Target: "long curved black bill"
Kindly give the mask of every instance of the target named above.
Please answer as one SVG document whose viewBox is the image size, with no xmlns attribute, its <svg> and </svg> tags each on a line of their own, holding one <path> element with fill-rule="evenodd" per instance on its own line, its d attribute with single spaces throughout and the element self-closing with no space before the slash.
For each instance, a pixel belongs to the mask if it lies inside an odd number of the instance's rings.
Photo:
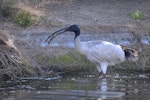
<svg viewBox="0 0 150 100">
<path fill-rule="evenodd" d="M 68 26 L 67 28 L 59 29 L 61 30 L 56 31 L 50 35 L 48 37 L 45 41 L 46 42 L 48 42 L 48 44 L 58 35 L 67 31 L 68 30 Z"/>
</svg>

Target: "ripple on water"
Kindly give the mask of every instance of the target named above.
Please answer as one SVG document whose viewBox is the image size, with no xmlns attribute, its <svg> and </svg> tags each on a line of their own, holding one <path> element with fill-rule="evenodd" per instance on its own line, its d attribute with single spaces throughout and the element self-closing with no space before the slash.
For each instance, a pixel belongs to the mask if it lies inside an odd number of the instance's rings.
<svg viewBox="0 0 150 100">
<path fill-rule="evenodd" d="M 122 74 L 117 74 L 111 77 L 104 78 L 98 79 L 98 77 L 89 75 L 85 75 L 69 76 L 65 78 L 36 78 L 38 77 L 30 78 L 26 78 L 22 79 L 22 84 L 18 85 L 12 90 L 9 88 L 12 92 L 7 93 L 7 95 L 0 97 L 3 99 L 7 99 L 7 98 L 15 100 L 106 100 L 104 99 L 115 100 L 141 100 L 140 98 L 143 98 L 143 100 L 148 100 L 150 93 L 149 94 L 150 89 L 150 85 L 149 76 L 148 74 L 124 74 L 120 73 Z"/>
</svg>

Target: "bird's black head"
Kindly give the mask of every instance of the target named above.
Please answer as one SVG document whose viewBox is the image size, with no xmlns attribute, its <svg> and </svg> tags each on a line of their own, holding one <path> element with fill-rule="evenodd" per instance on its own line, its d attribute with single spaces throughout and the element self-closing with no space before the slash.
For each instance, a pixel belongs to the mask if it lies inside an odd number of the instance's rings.
<svg viewBox="0 0 150 100">
<path fill-rule="evenodd" d="M 78 26 L 74 24 L 75 25 L 72 25 L 69 27 L 68 28 L 66 31 L 70 31 L 75 33 L 75 38 L 80 35 L 80 30 Z"/>
<path fill-rule="evenodd" d="M 77 25 L 73 24 L 75 25 L 72 25 L 68 27 L 61 29 L 57 31 L 56 31 L 50 35 L 49 34 L 48 38 L 45 40 L 49 42 L 48 43 L 52 42 L 50 41 L 53 40 L 53 38 L 54 38 L 58 35 L 60 34 L 68 31 L 76 33 L 75 34 L 75 38 L 80 35 L 80 29 Z"/>
</svg>

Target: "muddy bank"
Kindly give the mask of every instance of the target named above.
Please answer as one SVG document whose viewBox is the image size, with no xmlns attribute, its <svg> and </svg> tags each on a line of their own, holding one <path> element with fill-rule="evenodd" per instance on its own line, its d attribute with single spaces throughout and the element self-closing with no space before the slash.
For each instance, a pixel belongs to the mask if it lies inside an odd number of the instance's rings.
<svg viewBox="0 0 150 100">
<path fill-rule="evenodd" d="M 96 28 L 91 26 L 85 27 L 83 28 L 81 25 L 81 33 L 80 40 L 82 41 L 86 41 L 99 40 L 108 41 L 117 44 L 125 46 L 133 45 L 138 44 L 145 45 L 149 45 L 150 43 L 150 33 L 146 32 L 140 33 L 136 33 L 135 31 L 127 29 L 128 28 L 120 27 L 122 28 L 118 27 L 117 29 L 110 29 L 110 28 L 105 26 L 105 29 L 102 29 L 100 30 Z M 50 30 L 46 30 L 41 28 L 39 29 L 29 30 L 25 30 L 21 32 L 22 33 L 16 35 L 16 39 L 17 38 L 21 41 L 26 41 L 28 45 L 32 47 L 33 46 L 41 47 L 43 48 L 51 46 L 55 47 L 64 46 L 72 48 L 74 47 L 73 38 L 74 38 L 74 34 L 72 33 L 66 33 L 59 36 L 55 38 L 51 44 L 49 46 L 45 41 L 46 39 L 50 34 L 58 29 L 64 28 L 65 27 L 61 27 L 56 29 Z M 103 28 L 103 25 L 102 27 L 98 26 L 100 27 L 98 28 Z M 88 29 L 85 31 L 83 30 Z"/>
<path fill-rule="evenodd" d="M 17 41 L 24 41 L 24 43 L 22 46 L 22 42 L 17 43 L 18 47 L 25 50 L 21 50 L 24 52 L 22 52 L 31 62 L 37 66 L 42 69 L 41 74 L 46 75 L 51 75 L 55 73 L 60 74 L 84 71 L 87 72 L 95 73 L 96 70 L 94 65 L 86 59 L 86 57 L 77 52 L 74 47 L 74 41 L 73 43 L 74 34 L 72 33 L 66 33 L 59 36 L 54 39 L 51 44 L 48 45 L 45 41 L 48 35 L 53 31 L 50 30 L 46 30 L 41 28 L 39 29 L 29 30 L 25 30 L 20 34 L 15 37 L 19 40 Z M 135 72 L 133 71 L 138 71 L 143 72 L 143 71 L 147 72 L 150 70 L 149 61 L 149 57 L 150 34 L 148 33 L 139 33 L 141 34 L 135 33 L 135 32 L 123 27 L 113 28 L 113 30 L 109 30 L 110 28 L 101 29 L 101 33 L 100 34 L 99 30 L 93 29 L 93 27 L 85 27 L 81 26 L 81 38 L 80 36 L 81 41 L 99 40 L 103 40 L 107 41 L 124 46 L 130 47 L 136 49 L 139 53 L 139 61 L 135 63 L 131 62 L 126 62 L 118 65 L 114 67 L 109 67 L 110 72 L 116 70 L 125 71 L 129 70 Z M 88 34 L 83 30 L 87 29 L 90 30 Z M 103 28 L 103 26 L 101 27 L 98 28 Z M 58 29 L 60 28 L 55 28 Z"/>
<path fill-rule="evenodd" d="M 5 18 L 0 15 L 0 32 L 7 32 L 14 37 L 14 44 L 21 52 L 23 56 L 31 65 L 31 67 L 37 69 L 37 73 L 40 75 L 46 75 L 48 76 L 67 72 L 71 72 L 75 71 L 78 72 L 82 70 L 86 72 L 87 71 L 95 73 L 95 69 L 94 65 L 89 62 L 86 57 L 75 51 L 73 40 L 74 34 L 68 33 L 59 36 L 51 43 L 53 44 L 48 45 L 44 42 L 48 35 L 58 29 L 63 28 L 70 25 L 75 24 L 79 25 L 81 29 L 81 41 L 98 40 L 103 40 L 111 42 L 125 46 L 131 47 L 139 51 L 140 57 L 139 62 L 135 63 L 126 62 L 115 67 L 110 67 L 110 71 L 117 70 L 125 70 L 144 71 L 148 71 L 150 68 L 149 59 L 150 61 L 150 47 L 149 49 L 150 41 L 150 30 L 149 25 L 150 19 L 148 17 L 144 20 L 136 20 L 129 18 L 128 14 L 138 10 L 142 11 L 146 16 L 149 16 L 149 0 L 144 1 L 138 0 L 134 1 L 129 0 L 125 1 L 115 0 L 108 0 L 110 1 L 100 0 L 102 1 L 96 0 L 92 1 L 88 0 L 84 1 L 85 0 L 64 0 L 60 1 L 56 0 L 49 1 L 43 0 L 43 1 L 19 0 L 14 6 L 15 8 L 31 12 L 31 13 L 36 15 L 39 19 L 37 23 L 29 26 L 25 29 L 20 26 L 14 22 L 11 18 Z"/>
<path fill-rule="evenodd" d="M 38 76 L 38 75 L 54 77 L 54 76 L 67 74 L 82 73 L 97 73 L 96 67 L 90 62 L 88 61 L 84 55 L 82 55 L 75 50 L 73 41 L 74 35 L 73 33 L 69 33 L 63 34 L 55 38 L 49 46 L 45 41 L 48 35 L 51 34 L 52 30 L 48 30 L 41 28 L 37 29 L 26 29 L 22 31 L 18 34 L 13 34 L 14 40 L 14 44 L 20 52 L 23 57 L 28 61 L 29 65 L 29 67 L 27 63 L 25 70 L 20 69 L 19 71 L 24 71 L 19 73 L 25 73 L 25 75 L 21 75 L 21 74 L 18 76 Z M 114 30 L 108 30 L 111 28 L 104 28 L 99 26 L 102 32 L 98 32 L 100 31 L 92 28 L 94 27 L 86 27 L 81 26 L 81 38 L 80 36 L 81 41 L 102 40 L 108 41 L 113 43 L 118 44 L 136 49 L 139 53 L 139 61 L 137 62 L 128 62 L 122 63 L 113 67 L 109 67 L 108 72 L 109 74 L 113 71 L 137 72 L 138 71 L 143 73 L 144 72 L 148 72 L 150 69 L 150 62 L 149 64 L 150 56 L 150 47 L 149 49 L 150 41 L 150 34 L 148 33 L 141 33 L 139 34 L 126 28 L 121 27 L 115 28 L 112 29 Z M 88 34 L 85 30 L 86 29 L 90 30 Z M 58 27 L 54 29 L 55 32 L 55 29 L 59 29 Z"/>
</svg>

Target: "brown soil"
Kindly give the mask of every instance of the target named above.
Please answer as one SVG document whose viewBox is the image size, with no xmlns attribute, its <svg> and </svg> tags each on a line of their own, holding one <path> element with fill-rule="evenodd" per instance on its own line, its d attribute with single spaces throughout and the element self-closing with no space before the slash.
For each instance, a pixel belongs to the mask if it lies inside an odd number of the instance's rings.
<svg viewBox="0 0 150 100">
<path fill-rule="evenodd" d="M 111 28 L 126 27 L 135 31 L 145 32 L 149 31 L 150 21 L 149 17 L 142 21 L 138 21 L 130 18 L 128 14 L 136 11 L 137 10 L 143 11 L 145 15 L 148 16 L 150 15 L 150 6 L 149 8 L 150 1 L 148 0 L 125 0 L 127 1 L 121 0 L 110 0 L 108 1 L 102 0 L 54 0 L 46 1 L 48 0 L 35 0 L 33 1 L 29 0 L 23 1 L 25 0 L 18 0 L 18 3 L 14 6 L 18 8 L 24 9 L 37 15 L 38 16 L 43 16 L 47 19 L 50 19 L 49 23 L 48 22 L 44 25 L 33 26 L 28 28 L 27 30 L 30 29 L 36 29 L 37 27 L 44 28 L 51 30 L 53 28 L 57 26 L 61 27 L 73 24 L 77 24 L 86 28 L 82 30 L 87 31 L 105 31 L 106 29 L 107 33 Z M 11 22 L 7 22 L 11 20 L 4 21 L 3 20 L 5 19 L 1 19 L 1 24 L 2 24 L 0 28 L 2 30 L 9 30 L 14 31 L 18 30 L 22 31 L 23 29 Z M 91 28 L 90 28 L 86 26 L 91 26 Z M 48 27 L 47 24 L 49 24 L 50 25 Z"/>
<path fill-rule="evenodd" d="M 87 26 L 91 26 L 93 27 L 88 30 L 83 30 L 89 32 L 87 31 L 92 30 L 92 28 L 96 27 L 98 28 L 102 26 L 106 28 L 106 29 L 102 29 L 107 31 L 107 26 L 108 28 L 108 29 L 113 28 L 123 27 L 127 27 L 134 30 L 134 31 L 137 30 L 139 31 L 138 29 L 141 28 L 140 31 L 145 32 L 145 31 L 149 31 L 150 22 L 149 24 L 150 19 L 148 17 L 146 20 L 140 21 L 135 20 L 130 18 L 128 15 L 128 14 L 136 11 L 137 10 L 143 11 L 145 15 L 148 16 L 150 15 L 150 10 L 149 6 L 150 2 L 149 0 L 125 0 L 127 1 L 121 0 L 111 0 L 107 1 L 103 0 L 56 0 L 50 1 L 44 0 L 41 2 L 38 0 L 33 1 L 27 0 L 25 1 L 21 0 L 21 2 L 19 4 L 20 7 L 38 15 L 39 16 L 46 16 L 47 19 L 52 19 L 52 21 L 50 24 L 53 26 L 58 26 L 62 27 L 62 25 L 78 24 L 78 25 L 86 27 Z M 101 30 L 97 30 L 95 31 L 99 31 Z"/>
</svg>

